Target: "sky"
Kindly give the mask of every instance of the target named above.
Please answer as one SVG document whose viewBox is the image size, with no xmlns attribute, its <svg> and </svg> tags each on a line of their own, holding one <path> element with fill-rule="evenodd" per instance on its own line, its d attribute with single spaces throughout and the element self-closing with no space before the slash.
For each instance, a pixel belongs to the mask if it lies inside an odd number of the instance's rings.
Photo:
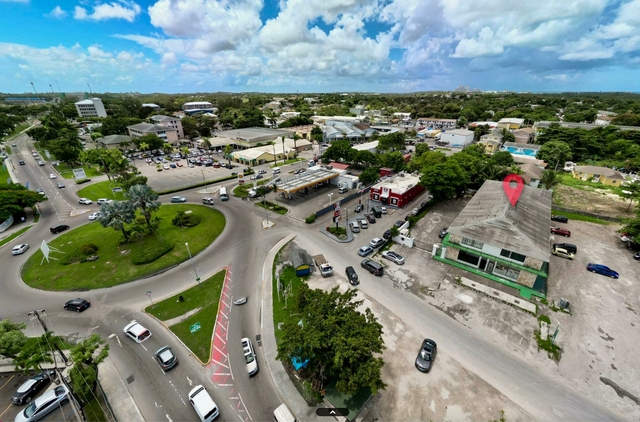
<svg viewBox="0 0 640 422">
<path fill-rule="evenodd" d="M 640 0 L 222 0 L 0 0 L 0 92 L 73 92 L 135 92 L 146 93 L 233 92 L 314 93 L 327 92 L 403 92 L 452 90 L 461 85 L 482 90 L 544 92 L 573 91 L 617 91 L 640 92 Z"/>
</svg>

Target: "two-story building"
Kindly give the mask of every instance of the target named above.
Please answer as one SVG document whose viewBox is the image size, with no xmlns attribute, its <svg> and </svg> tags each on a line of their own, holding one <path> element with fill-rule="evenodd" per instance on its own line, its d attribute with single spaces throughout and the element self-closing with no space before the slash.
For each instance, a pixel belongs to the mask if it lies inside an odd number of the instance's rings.
<svg viewBox="0 0 640 422">
<path fill-rule="evenodd" d="M 379 202 L 384 205 L 389 205 L 394 207 L 401 208 L 409 203 L 426 189 L 419 184 L 420 180 L 418 176 L 402 173 L 398 174 L 384 179 L 370 188 L 370 199 Z"/>
<path fill-rule="evenodd" d="M 446 119 L 431 117 L 429 118 L 423 117 L 416 119 L 417 125 L 427 128 L 438 129 L 455 129 L 457 124 L 457 119 Z"/>
<path fill-rule="evenodd" d="M 523 128 L 517 129 L 513 131 L 516 143 L 526 144 L 532 142 L 534 138 L 535 134 L 535 130 L 532 128 L 526 127 L 528 128 Z"/>
<path fill-rule="evenodd" d="M 456 147 L 463 147 L 471 144 L 474 138 L 474 132 L 469 130 L 463 129 L 455 129 L 451 130 L 448 130 L 441 132 L 440 137 L 441 142 L 447 143 L 451 146 Z"/>
<path fill-rule="evenodd" d="M 621 186 L 624 181 L 622 174 L 610 168 L 595 166 L 575 166 L 572 171 L 573 178 L 600 183 L 611 186 Z"/>
<path fill-rule="evenodd" d="M 138 138 L 148 134 L 155 134 L 166 142 L 172 143 L 177 143 L 178 139 L 177 131 L 176 129 L 154 124 L 144 123 L 140 123 L 126 127 L 131 138 Z"/>
<path fill-rule="evenodd" d="M 551 214 L 551 192 L 525 185 L 516 205 L 512 206 L 503 188 L 503 182 L 487 180 L 463 210 L 449 227 L 447 235 L 434 252 L 434 258 L 482 277 L 481 282 L 511 294 L 528 298 L 535 296 L 545 298 L 549 268 L 550 245 L 552 240 L 549 230 L 549 222 Z"/>
<path fill-rule="evenodd" d="M 184 139 L 184 133 L 180 118 L 161 115 L 155 115 L 150 118 L 153 123 L 157 125 L 163 126 L 168 128 L 175 129 L 177 133 L 179 139 Z"/>
</svg>

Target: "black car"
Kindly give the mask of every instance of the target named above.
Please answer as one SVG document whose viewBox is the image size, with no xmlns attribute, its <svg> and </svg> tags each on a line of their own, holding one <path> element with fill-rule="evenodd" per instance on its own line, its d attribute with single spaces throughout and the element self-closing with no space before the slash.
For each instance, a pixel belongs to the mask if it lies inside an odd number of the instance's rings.
<svg viewBox="0 0 640 422">
<path fill-rule="evenodd" d="M 372 214 L 368 214 L 366 217 L 369 223 L 376 223 L 376 219 L 374 215 Z"/>
<path fill-rule="evenodd" d="M 64 224 L 60 224 L 50 228 L 50 231 L 52 234 L 56 234 L 69 229 L 69 226 Z"/>
<path fill-rule="evenodd" d="M 626 247 L 631 250 L 634 251 L 640 251 L 640 243 L 639 243 L 632 241 L 628 241 L 630 242 L 626 242 Z"/>
<path fill-rule="evenodd" d="M 395 226 L 399 228 L 405 224 L 405 221 L 399 220 L 395 222 L 394 225 Z"/>
<path fill-rule="evenodd" d="M 552 215 L 551 218 L 552 221 L 558 221 L 556 222 L 566 223 L 568 222 L 568 218 L 564 216 L 558 215 Z"/>
<path fill-rule="evenodd" d="M 361 261 L 361 266 L 371 273 L 375 275 L 376 276 L 382 276 L 383 274 L 383 268 L 380 264 L 375 261 L 369 259 L 365 259 Z"/>
<path fill-rule="evenodd" d="M 23 160 L 19 160 L 19 165 L 25 165 L 25 161 Z"/>
<path fill-rule="evenodd" d="M 12 404 L 21 405 L 28 403 L 42 390 L 49 385 L 50 381 L 51 381 L 49 377 L 45 372 L 37 374 L 22 384 L 17 390 L 11 398 Z"/>
<path fill-rule="evenodd" d="M 434 340 L 429 339 L 425 339 L 422 344 L 417 357 L 415 361 L 415 366 L 419 371 L 428 373 L 430 370 L 435 359 L 437 352 L 437 345 Z"/>
<path fill-rule="evenodd" d="M 90 302 L 84 299 L 80 298 L 76 298 L 65 303 L 63 307 L 66 310 L 81 312 L 85 310 L 89 307 L 90 307 Z"/>
<path fill-rule="evenodd" d="M 440 239 L 444 239 L 448 233 L 448 227 L 444 227 L 439 233 L 439 237 Z"/>
<path fill-rule="evenodd" d="M 354 212 L 358 213 L 362 211 L 363 209 L 363 205 L 360 203 L 356 205 L 354 209 Z"/>
<path fill-rule="evenodd" d="M 384 232 L 383 237 L 386 241 L 387 240 L 390 238 L 391 238 L 392 234 L 391 230 L 389 229 Z"/>
<path fill-rule="evenodd" d="M 158 363 L 162 369 L 166 371 L 175 367 L 178 363 L 178 359 L 172 351 L 171 347 L 167 346 L 164 346 L 155 353 L 155 357 Z"/>
<path fill-rule="evenodd" d="M 350 284 L 355 286 L 359 284 L 359 279 L 357 274 L 352 266 L 348 266 L 345 271 L 347 277 Z"/>
</svg>

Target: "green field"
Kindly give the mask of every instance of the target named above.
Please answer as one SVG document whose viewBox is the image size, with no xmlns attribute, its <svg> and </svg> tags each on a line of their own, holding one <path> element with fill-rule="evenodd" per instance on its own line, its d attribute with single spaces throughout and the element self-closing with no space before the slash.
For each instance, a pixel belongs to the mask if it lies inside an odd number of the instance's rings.
<svg viewBox="0 0 640 422">
<path fill-rule="evenodd" d="M 153 315 L 163 322 L 178 317 L 196 309 L 200 310 L 182 321 L 169 327 L 203 363 L 208 363 L 211 350 L 211 341 L 219 306 L 219 302 L 226 273 L 225 271 L 220 271 L 203 282 L 171 297 L 147 307 L 145 311 Z M 189 328 L 196 323 L 200 324 L 200 329 L 193 334 Z M 180 295 L 184 300 L 179 302 Z"/>
<path fill-rule="evenodd" d="M 78 196 L 81 198 L 87 198 L 96 201 L 101 198 L 105 198 L 110 199 L 117 200 L 121 201 L 126 199 L 124 192 L 113 192 L 112 189 L 120 186 L 117 183 L 108 181 L 104 181 L 93 184 L 87 186 L 83 188 L 78 191 Z"/>
<path fill-rule="evenodd" d="M 62 253 L 52 252 L 50 256 L 59 260 L 41 263 L 43 256 L 40 250 L 31 255 L 23 268 L 22 277 L 25 283 L 34 288 L 56 291 L 85 290 L 109 287 L 135 280 L 186 261 L 190 258 L 184 242 L 188 242 L 192 254 L 197 254 L 213 242 L 224 229 L 225 219 L 222 213 L 209 207 L 191 204 L 167 204 L 161 206 L 156 215 L 161 219 L 159 231 L 154 235 L 147 235 L 144 239 L 124 244 L 119 244 L 123 237 L 122 233 L 111 228 L 104 228 L 97 222 L 85 225 L 60 235 L 49 243 L 50 247 L 59 249 Z M 158 245 L 163 242 L 175 245 L 174 249 L 157 260 L 147 264 L 135 265 L 131 264 L 131 257 L 138 251 Z M 71 254 L 86 244 L 95 244 L 99 248 L 96 254 L 100 257 L 97 261 L 62 265 L 60 262 L 66 254 Z M 180 228 L 173 225 L 171 221 L 178 211 L 190 211 L 202 219 L 199 225 L 189 228 Z"/>
</svg>

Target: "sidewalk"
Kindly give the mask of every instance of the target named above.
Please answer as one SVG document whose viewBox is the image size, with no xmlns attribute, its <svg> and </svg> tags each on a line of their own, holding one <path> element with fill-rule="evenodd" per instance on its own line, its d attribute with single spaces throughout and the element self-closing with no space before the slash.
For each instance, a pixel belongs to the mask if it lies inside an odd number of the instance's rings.
<svg viewBox="0 0 640 422">
<path fill-rule="evenodd" d="M 120 421 L 143 421 L 144 419 L 125 383 L 124 378 L 113 363 L 110 358 L 106 358 L 98 367 L 98 377 L 103 389 L 105 395 L 111 406 L 117 420 Z"/>
<path fill-rule="evenodd" d="M 262 325 L 261 329 L 262 335 L 262 344 L 265 354 L 266 363 L 273 380 L 274 387 L 283 403 L 287 405 L 294 415 L 297 420 L 310 421 L 322 421 L 326 422 L 333 419 L 316 416 L 316 408 L 310 407 L 302 397 L 290 379 L 281 362 L 276 360 L 277 350 L 273 321 L 272 284 L 273 286 L 271 269 L 276 255 L 281 248 L 287 243 L 295 238 L 296 234 L 290 234 L 275 245 L 269 252 L 265 260 L 263 271 L 264 276 L 262 288 Z"/>
</svg>

